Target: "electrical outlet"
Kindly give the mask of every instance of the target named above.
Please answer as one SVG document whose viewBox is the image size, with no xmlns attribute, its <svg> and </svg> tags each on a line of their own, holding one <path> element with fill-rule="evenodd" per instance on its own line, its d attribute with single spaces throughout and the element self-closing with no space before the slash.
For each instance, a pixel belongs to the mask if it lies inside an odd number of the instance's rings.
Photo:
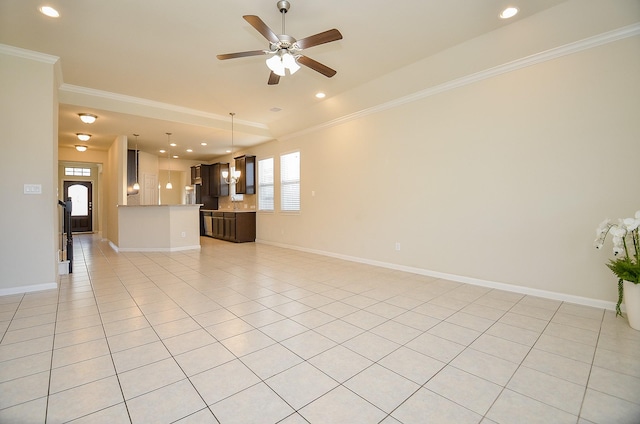
<svg viewBox="0 0 640 424">
<path fill-rule="evenodd" d="M 401 247 L 400 242 L 396 242 L 395 245 L 395 249 L 396 251 L 400 251 L 401 249 Z"/>
<path fill-rule="evenodd" d="M 182 231 L 184 232 L 181 232 L 181 237 L 185 238 L 186 236 L 186 232 Z"/>
</svg>

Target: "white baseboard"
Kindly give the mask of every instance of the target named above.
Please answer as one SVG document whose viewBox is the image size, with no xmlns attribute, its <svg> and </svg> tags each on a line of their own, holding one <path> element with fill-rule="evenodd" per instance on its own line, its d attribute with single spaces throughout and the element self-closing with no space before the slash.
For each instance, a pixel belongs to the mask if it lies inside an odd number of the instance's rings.
<svg viewBox="0 0 640 424">
<path fill-rule="evenodd" d="M 17 294 L 21 294 L 33 292 L 47 290 L 57 289 L 58 285 L 54 282 L 52 283 L 48 283 L 32 285 L 12 287 L 8 288 L 0 289 L 0 296 L 12 295 Z"/>
<path fill-rule="evenodd" d="M 202 246 L 198 245 L 186 246 L 167 248 L 126 248 L 118 247 L 112 244 L 112 248 L 118 252 L 174 252 L 192 250 L 200 250 Z"/>
<path fill-rule="evenodd" d="M 615 310 L 615 302 L 606 301 L 544 290 L 474 278 L 413 267 L 362 258 L 291 245 L 261 240 L 255 240 L 259 243 L 326 256 L 358 263 L 366 264 L 421 275 L 463 283 L 539 297 L 609 310 Z"/>
</svg>

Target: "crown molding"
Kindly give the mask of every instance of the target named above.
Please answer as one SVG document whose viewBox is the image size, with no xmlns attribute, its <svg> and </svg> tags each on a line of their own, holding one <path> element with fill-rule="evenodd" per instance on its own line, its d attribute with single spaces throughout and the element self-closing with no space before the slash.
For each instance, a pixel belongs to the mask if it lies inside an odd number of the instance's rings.
<svg viewBox="0 0 640 424">
<path fill-rule="evenodd" d="M 32 60 L 50 64 L 56 64 L 60 58 L 56 56 L 24 49 L 18 47 L 0 44 L 0 53 Z"/>
<path fill-rule="evenodd" d="M 228 115 L 220 115 L 180 106 L 127 95 L 126 95 L 64 83 L 59 86 L 59 93 L 79 94 L 79 95 L 102 99 L 143 107 L 163 110 L 175 113 L 215 120 L 228 121 Z M 268 130 L 268 126 L 264 124 L 236 119 L 236 123 L 264 130 Z"/>
<path fill-rule="evenodd" d="M 506 73 L 511 72 L 548 61 L 552 60 L 596 47 L 627 38 L 640 35 L 640 23 L 636 23 L 561 46 L 528 56 L 452 80 L 396 99 L 337 118 L 303 130 L 278 137 L 281 140 L 286 140 L 329 128 L 389 109 L 395 108 L 413 102 Z"/>
</svg>

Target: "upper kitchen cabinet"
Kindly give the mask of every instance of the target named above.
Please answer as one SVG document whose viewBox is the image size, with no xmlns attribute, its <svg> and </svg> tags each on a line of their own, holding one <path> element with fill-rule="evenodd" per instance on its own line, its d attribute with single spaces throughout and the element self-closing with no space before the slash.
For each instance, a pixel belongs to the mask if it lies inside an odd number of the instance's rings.
<svg viewBox="0 0 640 424">
<path fill-rule="evenodd" d="M 222 177 L 222 171 L 229 171 L 229 163 L 217 163 L 209 166 L 209 192 L 211 196 L 218 197 L 223 197 L 229 195 L 229 186 Z M 204 191 L 204 184 L 203 189 Z"/>
<path fill-rule="evenodd" d="M 200 184 L 202 184 L 201 173 L 201 165 L 191 166 L 191 185 Z"/>
<path fill-rule="evenodd" d="M 138 194 L 139 190 L 134 190 L 133 186 L 138 180 L 138 174 L 137 176 L 138 167 L 137 163 L 138 159 L 138 150 L 127 150 L 127 195 L 131 195 Z"/>
<path fill-rule="evenodd" d="M 240 177 L 236 184 L 236 194 L 255 194 L 255 166 L 256 156 L 244 155 L 234 158 L 236 171 L 241 171 Z"/>
</svg>

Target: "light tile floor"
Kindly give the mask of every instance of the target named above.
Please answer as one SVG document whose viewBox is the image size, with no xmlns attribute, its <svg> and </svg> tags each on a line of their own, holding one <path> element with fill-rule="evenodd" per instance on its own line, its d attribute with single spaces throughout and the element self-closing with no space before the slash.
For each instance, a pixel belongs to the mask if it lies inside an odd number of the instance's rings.
<svg viewBox="0 0 640 424">
<path fill-rule="evenodd" d="M 0 297 L 0 423 L 289 423 L 546 423 L 640 424 L 640 333 L 629 328 L 625 320 L 608 311 L 421 276 L 256 243 L 232 244 L 203 237 L 200 252 L 156 253 L 118 253 L 92 235 L 76 236 L 74 274 L 62 276 L 59 290 Z"/>
</svg>

